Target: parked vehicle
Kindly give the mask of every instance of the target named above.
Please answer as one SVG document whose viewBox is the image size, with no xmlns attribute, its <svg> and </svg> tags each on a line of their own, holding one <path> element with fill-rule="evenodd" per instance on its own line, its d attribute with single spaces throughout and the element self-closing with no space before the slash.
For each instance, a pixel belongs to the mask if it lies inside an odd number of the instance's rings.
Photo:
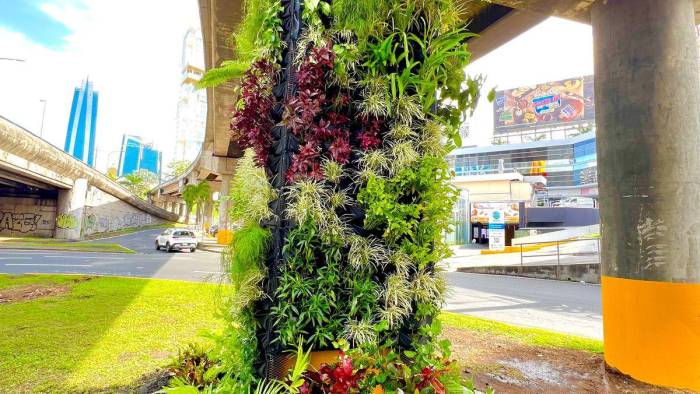
<svg viewBox="0 0 700 394">
<path fill-rule="evenodd" d="M 155 244 L 156 251 L 164 248 L 167 252 L 171 252 L 175 250 L 188 250 L 191 252 L 195 252 L 198 242 L 194 232 L 190 230 L 176 229 L 166 229 L 165 231 L 156 237 Z"/>
</svg>

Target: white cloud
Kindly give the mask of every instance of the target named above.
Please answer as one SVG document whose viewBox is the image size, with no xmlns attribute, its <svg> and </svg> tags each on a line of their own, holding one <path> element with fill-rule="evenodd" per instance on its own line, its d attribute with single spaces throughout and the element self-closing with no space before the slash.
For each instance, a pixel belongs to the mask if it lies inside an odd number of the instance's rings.
<svg viewBox="0 0 700 394">
<path fill-rule="evenodd" d="M 88 74 L 100 96 L 97 130 L 97 169 L 106 168 L 109 152 L 118 150 L 123 134 L 137 134 L 154 141 L 163 152 L 166 161 L 172 154 L 177 100 L 181 69 L 180 64 L 183 36 L 188 27 L 199 25 L 197 0 L 127 0 L 113 1 L 85 0 L 84 6 L 67 3 L 51 3 L 41 6 L 44 12 L 69 27 L 71 31 L 62 50 L 51 50 L 31 42 L 21 34 L 0 29 L 0 57 L 16 57 L 26 59 L 26 63 L 0 62 L 0 114 L 39 134 L 42 106 L 39 99 L 47 99 L 47 105 L 43 137 L 57 146 L 63 147 L 73 90 Z M 108 158 L 114 162 L 119 154 L 115 153 Z"/>
</svg>

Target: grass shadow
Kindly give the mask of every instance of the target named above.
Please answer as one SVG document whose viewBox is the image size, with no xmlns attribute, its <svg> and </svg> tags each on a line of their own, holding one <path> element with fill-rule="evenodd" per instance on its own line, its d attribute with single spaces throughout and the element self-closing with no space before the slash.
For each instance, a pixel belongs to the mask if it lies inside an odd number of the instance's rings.
<svg viewBox="0 0 700 394">
<path fill-rule="evenodd" d="M 16 276 L 0 275 L 0 288 L 16 284 L 45 283 L 58 283 L 71 286 L 71 291 L 63 295 L 0 305 L 0 387 L 8 392 L 108 392 L 121 391 L 141 382 L 144 374 L 151 373 L 166 364 L 169 357 L 184 342 L 203 339 L 197 335 L 203 330 L 220 328 L 221 323 L 214 318 L 217 306 L 216 300 L 219 286 L 214 284 L 147 279 L 112 277 L 95 277 L 86 281 L 83 276 Z"/>
</svg>

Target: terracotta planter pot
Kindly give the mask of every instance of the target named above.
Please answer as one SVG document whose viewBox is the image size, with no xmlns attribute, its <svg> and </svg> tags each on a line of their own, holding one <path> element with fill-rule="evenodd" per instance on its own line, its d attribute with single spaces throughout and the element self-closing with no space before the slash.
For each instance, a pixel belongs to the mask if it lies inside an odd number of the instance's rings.
<svg viewBox="0 0 700 394">
<path fill-rule="evenodd" d="M 310 360 L 308 369 L 314 371 L 320 369 L 322 364 L 327 364 L 332 365 L 339 361 L 340 350 L 324 350 L 322 351 L 312 351 L 310 354 Z M 281 355 L 274 362 L 272 370 L 271 368 L 273 377 L 277 379 L 281 379 L 285 377 L 289 371 L 293 368 L 296 360 L 296 355 Z"/>
</svg>

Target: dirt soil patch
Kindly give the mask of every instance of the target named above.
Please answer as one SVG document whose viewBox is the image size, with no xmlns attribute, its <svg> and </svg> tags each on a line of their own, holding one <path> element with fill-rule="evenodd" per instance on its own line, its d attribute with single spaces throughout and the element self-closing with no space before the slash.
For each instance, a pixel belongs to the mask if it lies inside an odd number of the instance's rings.
<svg viewBox="0 0 700 394">
<path fill-rule="evenodd" d="M 68 286 L 58 285 L 49 285 L 29 284 L 31 285 L 17 286 L 0 290 L 0 304 L 5 304 L 9 303 L 33 300 L 39 298 L 53 296 L 68 293 L 72 289 Z"/>
<path fill-rule="evenodd" d="M 464 375 L 474 381 L 475 388 L 485 390 L 490 387 L 498 393 L 685 393 L 687 392 L 653 386 L 635 380 L 605 367 L 603 355 L 586 351 L 525 345 L 503 337 L 489 336 L 444 326 L 443 336 L 452 342 L 453 357 L 459 361 Z"/>
</svg>

